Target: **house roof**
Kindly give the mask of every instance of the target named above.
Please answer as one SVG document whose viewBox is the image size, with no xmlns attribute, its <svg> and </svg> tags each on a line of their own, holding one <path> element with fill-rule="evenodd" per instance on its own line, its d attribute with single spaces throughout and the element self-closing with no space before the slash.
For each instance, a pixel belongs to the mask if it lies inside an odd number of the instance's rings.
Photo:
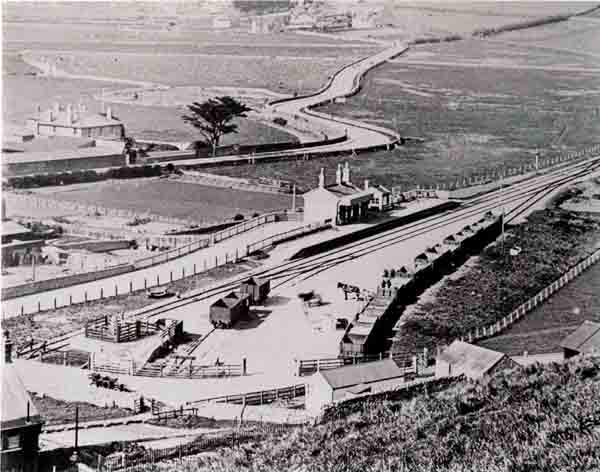
<svg viewBox="0 0 600 472">
<path fill-rule="evenodd" d="M 560 345 L 561 347 L 582 353 L 585 352 L 590 352 L 593 350 L 600 352 L 600 323 L 586 320 L 572 333 L 563 340 Z"/>
<path fill-rule="evenodd" d="M 9 363 L 4 363 L 2 370 L 2 387 L 1 410 L 1 429 L 6 429 L 25 426 L 29 424 L 41 423 L 41 418 L 13 364 Z M 27 405 L 29 402 L 29 418 L 31 422 L 27 423 Z"/>
<path fill-rule="evenodd" d="M 400 377 L 404 375 L 404 369 L 401 369 L 395 361 L 391 359 L 384 359 L 384 360 L 353 365 L 322 371 L 320 373 L 326 381 L 333 389 L 337 389 L 372 383 Z"/>
<path fill-rule="evenodd" d="M 113 116 L 109 120 L 105 113 L 82 112 L 75 110 L 72 111 L 72 120 L 70 123 L 68 119 L 68 114 L 66 110 L 62 109 L 57 113 L 53 113 L 53 119 L 51 122 L 48 118 L 48 111 L 40 113 L 39 115 L 31 118 L 32 119 L 43 125 L 60 126 L 76 128 L 98 127 L 102 126 L 121 125 L 121 121 Z"/>
<path fill-rule="evenodd" d="M 461 341 L 454 341 L 451 345 L 442 352 L 438 358 L 452 365 L 453 376 L 466 372 L 483 374 L 487 372 L 499 362 L 505 355 L 505 354 Z"/>
</svg>

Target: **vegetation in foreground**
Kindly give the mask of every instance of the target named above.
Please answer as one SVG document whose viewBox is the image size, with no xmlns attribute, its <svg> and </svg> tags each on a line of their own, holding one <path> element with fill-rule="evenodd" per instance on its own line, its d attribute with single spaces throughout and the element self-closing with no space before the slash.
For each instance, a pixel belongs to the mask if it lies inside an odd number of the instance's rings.
<svg viewBox="0 0 600 472">
<path fill-rule="evenodd" d="M 209 471 L 397 471 L 523 471 L 591 471 L 600 469 L 600 408 L 597 401 L 600 395 L 600 358 L 588 358 L 544 366 L 536 365 L 501 373 L 494 378 L 477 382 L 462 382 L 440 393 L 419 395 L 405 400 L 385 400 L 350 401 L 350 405 L 339 407 L 332 412 L 335 419 L 283 435 L 274 435 L 257 442 L 242 444 L 239 448 L 221 450 L 216 454 L 197 456 L 184 461 L 150 465 L 146 470 Z"/>
<path fill-rule="evenodd" d="M 75 423 L 75 409 L 79 409 L 78 413 L 80 422 L 96 420 L 103 420 L 130 416 L 134 414 L 131 410 L 113 406 L 100 407 L 96 405 L 85 402 L 70 402 L 61 400 L 45 395 L 38 396 L 31 393 L 32 402 L 38 411 L 46 424 L 52 424 Z"/>
<path fill-rule="evenodd" d="M 434 291 L 432 301 L 419 303 L 401 318 L 403 323 L 394 341 L 394 350 L 413 352 L 424 347 L 431 347 L 448 342 L 476 328 L 496 322 L 555 280 L 587 254 L 599 236 L 600 219 L 581 217 L 574 213 L 557 209 L 546 209 L 532 214 L 524 224 L 510 228 L 506 238 L 504 254 L 499 242 L 486 248 L 471 268 L 460 277 L 454 279 L 448 278 Z M 518 256 L 509 256 L 508 249 L 513 246 L 518 246 L 523 250 Z M 530 352 L 536 350 L 532 346 Z"/>
</svg>

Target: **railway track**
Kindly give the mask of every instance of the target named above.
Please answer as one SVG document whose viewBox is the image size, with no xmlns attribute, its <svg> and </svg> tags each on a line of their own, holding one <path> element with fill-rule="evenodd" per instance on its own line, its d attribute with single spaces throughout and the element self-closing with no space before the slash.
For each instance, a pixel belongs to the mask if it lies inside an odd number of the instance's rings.
<svg viewBox="0 0 600 472">
<path fill-rule="evenodd" d="M 519 205 L 505 215 L 509 222 L 536 204 L 555 189 L 587 174 L 600 166 L 600 157 L 591 162 L 575 164 L 567 168 L 557 170 L 543 177 L 556 176 L 549 182 L 544 182 L 523 190 L 518 189 L 511 191 L 497 191 L 492 195 L 478 197 L 466 203 L 457 210 L 450 211 L 391 230 L 383 234 L 372 236 L 326 253 L 295 261 L 287 261 L 269 268 L 252 272 L 229 282 L 212 287 L 199 294 L 193 294 L 168 303 L 156 309 L 150 308 L 139 315 L 147 318 L 158 316 L 176 308 L 228 292 L 236 288 L 241 281 L 252 275 L 271 278 L 273 280 L 282 279 L 273 288 L 280 287 L 298 276 L 310 274 L 314 271 L 321 272 L 352 259 L 358 258 L 445 226 L 469 217 L 502 207 L 529 196 L 533 198 Z"/>
<path fill-rule="evenodd" d="M 271 267 L 251 272 L 225 283 L 221 283 L 177 299 L 162 303 L 158 306 L 150 306 L 136 311 L 130 318 L 147 320 L 164 315 L 173 310 L 232 291 L 244 280 L 250 276 L 267 277 L 274 281 L 272 288 L 279 288 L 291 282 L 304 281 L 341 264 L 370 254 L 452 224 L 458 221 L 501 208 L 528 197 L 532 197 L 505 213 L 506 221 L 511 221 L 518 217 L 558 188 L 591 172 L 600 167 L 600 157 L 594 159 L 569 165 L 552 171 L 537 178 L 543 180 L 526 188 L 502 189 L 468 200 L 458 208 L 372 236 L 324 253 L 306 258 L 292 261 L 286 261 Z M 81 333 L 81 329 L 58 338 L 63 342 Z"/>
</svg>

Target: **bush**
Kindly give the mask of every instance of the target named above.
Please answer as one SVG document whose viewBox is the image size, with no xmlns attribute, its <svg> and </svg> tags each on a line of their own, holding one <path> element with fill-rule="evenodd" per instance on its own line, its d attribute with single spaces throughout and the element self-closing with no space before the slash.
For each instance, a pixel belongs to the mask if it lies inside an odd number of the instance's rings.
<svg viewBox="0 0 600 472">
<path fill-rule="evenodd" d="M 261 215 L 257 212 L 255 212 L 254 214 L 253 212 L 252 218 L 255 218 L 260 216 Z"/>
<path fill-rule="evenodd" d="M 237 213 L 239 214 L 236 214 L 233 218 L 234 221 L 241 221 L 245 219 L 244 215 Z"/>
<path fill-rule="evenodd" d="M 281 117 L 276 117 L 271 121 L 276 124 L 280 126 L 286 126 L 287 124 L 287 120 Z"/>
</svg>

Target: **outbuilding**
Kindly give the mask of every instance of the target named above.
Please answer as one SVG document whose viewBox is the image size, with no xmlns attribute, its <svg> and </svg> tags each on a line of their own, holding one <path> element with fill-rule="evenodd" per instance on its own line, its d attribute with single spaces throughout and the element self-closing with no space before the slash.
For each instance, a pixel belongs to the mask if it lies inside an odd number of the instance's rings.
<svg viewBox="0 0 600 472">
<path fill-rule="evenodd" d="M 586 355 L 597 353 L 600 353 L 600 323 L 586 320 L 573 332 L 562 341 L 560 345 L 563 349 L 565 359 L 567 359 L 581 354 Z"/>
<path fill-rule="evenodd" d="M 306 399 L 306 410 L 313 412 L 319 412 L 324 407 L 337 401 L 343 400 L 360 394 L 380 392 L 398 387 L 404 380 L 405 369 L 400 367 L 392 358 L 383 360 L 346 366 L 334 369 L 320 371 L 310 377 L 308 392 Z"/>
<path fill-rule="evenodd" d="M 270 291 L 270 279 L 264 279 L 253 276 L 241 283 L 240 288 L 240 292 L 249 295 L 252 303 L 259 303 L 263 301 L 267 298 Z"/>
<path fill-rule="evenodd" d="M 449 345 L 436 359 L 435 372 L 436 377 L 451 377 L 462 375 L 472 379 L 477 379 L 487 376 L 491 376 L 502 370 L 519 366 L 518 364 L 505 354 L 458 340 Z"/>
</svg>

